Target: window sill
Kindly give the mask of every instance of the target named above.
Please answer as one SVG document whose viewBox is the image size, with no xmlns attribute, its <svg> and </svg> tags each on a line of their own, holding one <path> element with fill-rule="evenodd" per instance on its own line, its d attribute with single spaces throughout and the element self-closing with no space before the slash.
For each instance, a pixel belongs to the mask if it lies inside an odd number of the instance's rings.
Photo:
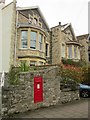
<svg viewBox="0 0 90 120">
<path fill-rule="evenodd" d="M 19 50 L 26 50 L 37 51 L 44 53 L 46 53 L 41 50 L 29 48 L 19 48 Z M 47 57 L 49 57 L 48 55 Z"/>
</svg>

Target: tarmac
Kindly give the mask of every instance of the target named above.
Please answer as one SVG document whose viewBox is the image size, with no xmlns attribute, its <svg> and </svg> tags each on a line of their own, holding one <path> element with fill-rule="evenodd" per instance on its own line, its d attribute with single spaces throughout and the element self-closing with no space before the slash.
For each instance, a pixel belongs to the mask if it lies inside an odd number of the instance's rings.
<svg viewBox="0 0 90 120">
<path fill-rule="evenodd" d="M 54 106 L 52 106 L 45 108 L 40 108 L 36 110 L 31 111 L 27 111 L 27 112 L 14 115 L 13 118 L 25 118 L 23 119 L 28 118 L 33 118 L 31 119 L 36 118 L 47 118 L 49 120 L 50 120 L 49 118 L 60 118 L 58 119 L 62 118 L 81 118 L 81 120 L 83 120 L 83 118 L 85 119 L 86 117 L 86 119 L 90 117 L 89 112 L 89 105 L 90 99 L 86 98 L 88 99 L 83 99 L 67 103 L 63 104 L 59 104 Z M 71 119 L 67 119 L 69 120 Z"/>
</svg>

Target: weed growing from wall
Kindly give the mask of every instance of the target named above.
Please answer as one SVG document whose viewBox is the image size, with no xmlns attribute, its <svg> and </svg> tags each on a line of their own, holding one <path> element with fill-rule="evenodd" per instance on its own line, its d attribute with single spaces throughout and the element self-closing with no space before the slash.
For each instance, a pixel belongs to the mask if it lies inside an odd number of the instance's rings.
<svg viewBox="0 0 90 120">
<path fill-rule="evenodd" d="M 19 77 L 20 68 L 17 68 L 13 66 L 11 66 L 11 67 L 8 74 L 8 82 L 13 85 L 15 85 L 19 84 L 19 79 L 18 75 Z"/>
</svg>

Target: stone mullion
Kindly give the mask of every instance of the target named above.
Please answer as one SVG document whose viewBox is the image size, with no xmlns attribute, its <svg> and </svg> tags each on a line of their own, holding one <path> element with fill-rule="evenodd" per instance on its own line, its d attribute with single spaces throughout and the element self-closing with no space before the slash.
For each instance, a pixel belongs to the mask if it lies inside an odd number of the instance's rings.
<svg viewBox="0 0 90 120">
<path fill-rule="evenodd" d="M 44 42 L 44 35 L 42 35 L 42 52 L 46 51 L 43 49 L 45 49 Z"/>
<path fill-rule="evenodd" d="M 30 49 L 30 35 L 31 31 L 32 30 L 28 29 L 28 49 Z"/>
<path fill-rule="evenodd" d="M 50 45 L 49 43 L 48 45 L 48 58 L 50 56 L 49 53 L 50 49 L 49 51 Z"/>
<path fill-rule="evenodd" d="M 17 38 L 19 39 L 18 43 L 18 47 L 19 49 L 22 48 L 22 42 L 21 38 L 22 40 L 21 36 L 22 32 L 23 31 L 19 30 L 19 34 L 16 36 L 20 36 Z"/>
<path fill-rule="evenodd" d="M 36 42 L 36 49 L 39 50 L 39 32 L 37 30 Z"/>
</svg>

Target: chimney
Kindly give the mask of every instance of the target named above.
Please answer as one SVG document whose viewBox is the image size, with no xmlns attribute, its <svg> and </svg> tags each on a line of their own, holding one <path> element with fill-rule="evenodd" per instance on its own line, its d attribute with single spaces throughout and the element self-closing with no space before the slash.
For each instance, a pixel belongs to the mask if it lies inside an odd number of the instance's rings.
<svg viewBox="0 0 90 120">
<path fill-rule="evenodd" d="M 59 22 L 59 25 L 61 25 L 61 22 Z"/>
</svg>

